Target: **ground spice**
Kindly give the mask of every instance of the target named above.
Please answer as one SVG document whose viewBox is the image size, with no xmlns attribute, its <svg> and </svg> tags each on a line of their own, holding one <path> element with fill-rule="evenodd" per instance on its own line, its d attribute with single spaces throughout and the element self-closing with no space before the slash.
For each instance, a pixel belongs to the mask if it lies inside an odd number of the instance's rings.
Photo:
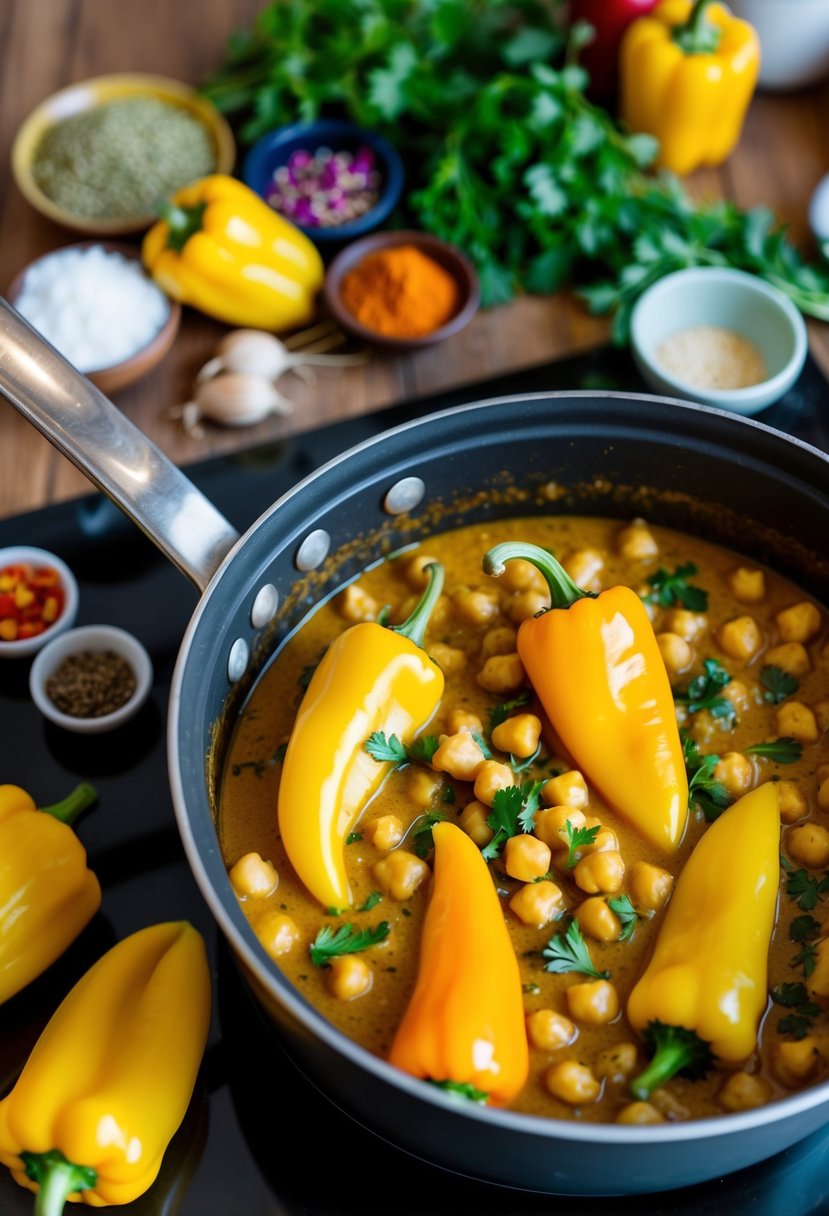
<svg viewBox="0 0 829 1216">
<path fill-rule="evenodd" d="M 129 700 L 136 688 L 135 674 L 129 663 L 121 656 L 110 650 L 97 652 L 85 651 L 67 656 L 47 682 L 46 687 L 47 694 L 58 710 L 70 716 L 80 718 L 100 718 L 117 710 Z"/>
<path fill-rule="evenodd" d="M 341 289 L 342 302 L 361 324 L 379 334 L 390 337 L 411 338 L 428 335 L 451 319 L 459 306 L 459 287 L 452 274 L 414 246 L 402 245 L 370 253 L 344 277 Z"/>
<path fill-rule="evenodd" d="M 692 387 L 711 389 L 737 389 L 759 383 L 767 378 L 767 368 L 761 351 L 743 335 L 729 329 L 710 325 L 702 325 L 674 333 L 662 341 L 655 352 L 655 360 L 663 370 Z"/>
<path fill-rule="evenodd" d="M 31 173 L 40 189 L 60 207 L 74 215 L 101 218 L 126 218 L 151 214 L 157 201 L 191 181 L 216 170 L 216 153 L 211 134 L 203 122 L 182 107 L 151 97 L 136 96 L 105 102 L 58 122 L 45 132 L 34 153 Z"/>
</svg>

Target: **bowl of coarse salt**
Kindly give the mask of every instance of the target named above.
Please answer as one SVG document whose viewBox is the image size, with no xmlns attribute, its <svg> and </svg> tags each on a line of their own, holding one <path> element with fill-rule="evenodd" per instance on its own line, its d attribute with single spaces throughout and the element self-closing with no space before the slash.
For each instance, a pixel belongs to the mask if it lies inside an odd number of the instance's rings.
<svg viewBox="0 0 829 1216">
<path fill-rule="evenodd" d="M 111 394 L 138 380 L 155 367 L 169 350 L 180 326 L 181 306 L 167 297 L 148 275 L 141 264 L 140 250 L 127 244 L 89 241 L 73 244 L 42 255 L 23 269 L 11 283 L 6 298 L 37 331 L 104 393 Z"/>
</svg>

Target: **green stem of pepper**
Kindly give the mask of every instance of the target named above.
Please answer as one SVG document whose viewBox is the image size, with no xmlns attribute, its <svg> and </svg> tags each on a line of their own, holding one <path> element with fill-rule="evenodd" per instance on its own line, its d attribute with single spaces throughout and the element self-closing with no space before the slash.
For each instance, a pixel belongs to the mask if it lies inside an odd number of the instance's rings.
<svg viewBox="0 0 829 1216">
<path fill-rule="evenodd" d="M 82 782 L 66 797 L 58 803 L 50 806 L 38 808 L 43 812 L 51 815 L 62 822 L 71 825 L 79 815 L 97 801 L 98 795 L 94 787 L 86 782 Z"/>
<path fill-rule="evenodd" d="M 520 559 L 528 561 L 542 573 L 549 587 L 553 608 L 568 608 L 578 600 L 584 598 L 595 598 L 595 594 L 579 588 L 549 551 L 532 544 L 521 542 L 505 542 L 495 546 L 486 553 L 483 560 L 483 568 L 486 573 L 497 578 L 504 572 L 506 561 Z"/>
<path fill-rule="evenodd" d="M 390 626 L 393 632 L 409 639 L 418 646 L 422 647 L 426 627 L 437 600 L 442 590 L 444 579 L 444 568 L 440 563 L 434 562 L 425 567 L 429 580 L 425 591 L 411 615 L 400 626 Z"/>
<path fill-rule="evenodd" d="M 177 205 L 165 199 L 156 206 L 157 214 L 168 224 L 167 246 L 180 253 L 189 239 L 203 228 L 204 214 L 207 206 L 204 202 L 188 207 Z"/>
<path fill-rule="evenodd" d="M 34 1216 L 60 1216 L 69 1196 L 74 1193 L 92 1190 L 97 1183 L 97 1172 L 91 1167 L 79 1166 L 71 1162 L 57 1149 L 46 1153 L 34 1153 L 24 1152 L 20 1154 L 27 1177 L 40 1185 L 35 1199 Z"/>
<path fill-rule="evenodd" d="M 714 53 L 718 48 L 722 37 L 722 29 L 708 19 L 707 10 L 714 0 L 697 0 L 686 23 L 673 28 L 672 39 L 686 55 Z"/>
</svg>

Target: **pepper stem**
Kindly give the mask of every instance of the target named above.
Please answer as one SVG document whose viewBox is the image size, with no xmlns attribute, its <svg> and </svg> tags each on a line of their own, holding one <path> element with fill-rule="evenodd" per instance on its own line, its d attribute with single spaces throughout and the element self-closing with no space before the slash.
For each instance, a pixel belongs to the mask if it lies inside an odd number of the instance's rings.
<svg viewBox="0 0 829 1216">
<path fill-rule="evenodd" d="M 96 789 L 90 784 L 86 782 L 82 782 L 66 797 L 58 803 L 50 806 L 39 808 L 43 812 L 49 814 L 64 823 L 71 825 L 80 814 L 95 803 L 98 797 Z"/>
<path fill-rule="evenodd" d="M 204 215 L 207 204 L 203 202 L 188 207 L 175 204 L 168 200 L 163 200 L 157 205 L 156 210 L 159 216 L 167 222 L 168 230 L 166 245 L 177 252 L 181 252 L 190 237 L 202 229 Z"/>
<path fill-rule="evenodd" d="M 581 598 L 595 598 L 595 593 L 585 591 L 577 586 L 561 565 L 549 551 L 533 544 L 522 542 L 505 542 L 495 546 L 486 553 L 483 559 L 483 569 L 489 576 L 498 577 L 504 572 L 506 561 L 520 559 L 528 561 L 540 571 L 548 584 L 553 608 L 567 608 Z"/>
<path fill-rule="evenodd" d="M 35 1198 L 34 1216 L 60 1216 L 68 1198 L 73 1193 L 92 1190 L 97 1183 L 97 1171 L 91 1167 L 77 1165 L 71 1162 L 57 1149 L 46 1153 L 34 1153 L 24 1152 L 20 1154 L 27 1176 L 40 1186 Z"/>
<path fill-rule="evenodd" d="M 686 55 L 712 53 L 718 49 L 723 33 L 722 28 L 708 19 L 707 10 L 714 0 L 696 0 L 688 19 L 685 23 L 674 28 L 671 37 Z"/>
<path fill-rule="evenodd" d="M 444 577 L 444 568 L 440 563 L 434 562 L 425 567 L 429 577 L 429 581 L 421 598 L 411 615 L 399 626 L 389 626 L 393 631 L 409 639 L 418 646 L 422 647 L 426 627 L 432 612 L 443 587 Z"/>
<path fill-rule="evenodd" d="M 673 1026 L 656 1021 L 649 1024 L 644 1036 L 647 1045 L 655 1049 L 648 1067 L 631 1083 L 631 1093 L 638 1100 L 647 1102 L 654 1090 L 663 1085 L 681 1071 L 692 1080 L 705 1075 L 713 1064 L 711 1045 L 700 1037 L 696 1032 L 681 1026 Z"/>
</svg>

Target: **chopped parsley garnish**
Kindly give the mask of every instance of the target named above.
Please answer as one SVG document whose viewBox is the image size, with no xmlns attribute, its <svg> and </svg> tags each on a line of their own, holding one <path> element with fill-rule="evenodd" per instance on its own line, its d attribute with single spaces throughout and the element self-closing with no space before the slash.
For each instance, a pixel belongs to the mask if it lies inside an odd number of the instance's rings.
<svg viewBox="0 0 829 1216">
<path fill-rule="evenodd" d="M 694 612 L 706 612 L 708 607 L 708 592 L 691 584 L 687 580 L 697 574 L 699 568 L 693 563 L 689 562 L 676 568 L 672 574 L 664 568 L 660 568 L 646 580 L 654 590 L 643 597 L 645 602 L 665 607 L 670 607 L 679 602 L 687 609 Z"/>
<path fill-rule="evenodd" d="M 487 824 L 495 834 L 490 842 L 483 848 L 482 853 L 486 860 L 492 860 L 498 856 L 506 840 L 520 833 L 528 833 L 532 831 L 534 818 L 539 806 L 540 793 L 544 781 L 527 782 L 520 786 L 511 786 L 498 791 L 494 796 Z"/>
<path fill-rule="evenodd" d="M 282 743 L 277 747 L 272 755 L 268 758 L 234 763 L 231 768 L 231 774 L 235 777 L 240 775 L 244 769 L 251 769 L 256 778 L 261 778 L 267 770 L 282 762 L 287 750 L 287 743 Z"/>
<path fill-rule="evenodd" d="M 347 846 L 362 841 L 363 837 L 362 833 L 358 831 L 355 831 L 348 834 L 345 842 Z"/>
<path fill-rule="evenodd" d="M 369 912 L 380 903 L 383 897 L 381 892 L 375 890 L 370 893 L 362 905 L 361 905 L 355 910 L 358 912 Z"/>
<path fill-rule="evenodd" d="M 435 736 L 423 736 L 416 740 L 409 746 L 404 745 L 394 733 L 387 737 L 384 731 L 374 731 L 363 745 L 365 750 L 378 762 L 389 762 L 398 767 L 403 767 L 415 760 L 429 765 L 440 743 Z"/>
<path fill-rule="evenodd" d="M 796 678 L 775 665 L 767 665 L 762 668 L 760 675 L 760 682 L 766 690 L 763 695 L 764 700 L 773 704 L 778 704 L 798 691 L 799 683 Z"/>
<path fill-rule="evenodd" d="M 450 785 L 447 785 L 443 787 L 441 794 L 441 801 L 447 805 L 455 805 L 457 797 L 454 787 Z"/>
<path fill-rule="evenodd" d="M 805 912 L 811 912 L 829 891 L 829 873 L 820 880 L 804 868 L 789 873 L 786 883 L 786 892 L 797 904 L 800 909 Z"/>
<path fill-rule="evenodd" d="M 488 710 L 489 718 L 489 733 L 508 718 L 512 711 L 525 706 L 530 702 L 530 692 L 526 691 L 515 698 L 509 701 L 501 703 Z"/>
<path fill-rule="evenodd" d="M 790 1034 L 796 1039 L 802 1039 L 812 1028 L 815 1019 L 821 1012 L 820 1007 L 809 999 L 809 993 L 804 983 L 782 983 L 771 989 L 772 1000 L 785 1008 L 794 1011 L 779 1020 L 777 1028 L 780 1033 Z"/>
<path fill-rule="evenodd" d="M 551 938 L 542 952 L 544 958 L 548 960 L 544 965 L 544 969 L 555 974 L 562 974 L 575 972 L 587 975 L 597 979 L 609 979 L 610 971 L 598 971 L 593 964 L 587 945 L 582 935 L 578 921 L 574 919 L 564 935 L 558 934 Z"/>
<path fill-rule="evenodd" d="M 633 906 L 628 895 L 624 894 L 620 897 L 607 900 L 608 906 L 619 920 L 622 927 L 618 941 L 625 942 L 632 938 L 640 915 Z"/>
<path fill-rule="evenodd" d="M 437 1081 L 429 1079 L 430 1084 L 460 1099 L 480 1104 L 484 1104 L 488 1102 L 489 1095 L 485 1092 L 478 1089 L 470 1083 L 455 1082 L 449 1080 Z"/>
<path fill-rule="evenodd" d="M 471 736 L 472 738 L 478 746 L 485 760 L 489 760 L 492 759 L 492 754 L 486 742 L 480 734 L 472 732 Z"/>
<path fill-rule="evenodd" d="M 729 726 L 737 713 L 733 704 L 728 698 L 720 695 L 722 689 L 731 682 L 732 677 L 724 667 L 715 659 L 710 658 L 703 661 L 703 673 L 693 679 L 685 692 L 674 691 L 674 697 L 677 702 L 687 705 L 688 711 L 692 714 L 704 709 L 709 711 L 712 716 L 723 721 Z"/>
<path fill-rule="evenodd" d="M 514 773 L 519 774 L 528 770 L 539 758 L 541 754 L 541 744 L 539 743 L 532 754 L 524 758 L 520 758 L 511 753 L 509 759 L 510 765 Z"/>
<path fill-rule="evenodd" d="M 802 752 L 802 743 L 790 737 L 782 737 L 777 739 L 749 746 L 744 749 L 746 754 L 759 756 L 783 764 L 793 763 L 800 759 Z"/>
<path fill-rule="evenodd" d="M 568 870 L 574 868 L 577 864 L 579 859 L 576 855 L 577 850 L 582 847 L 593 844 L 600 829 L 600 824 L 589 828 L 582 828 L 574 827 L 571 820 L 567 819 L 563 825 L 568 844 L 568 852 L 565 864 Z"/>
<path fill-rule="evenodd" d="M 320 967 L 328 966 L 332 957 L 363 951 L 379 943 L 388 936 L 390 929 L 389 922 L 383 921 L 372 929 L 355 930 L 349 922 L 335 929 L 329 925 L 321 928 L 309 948 L 311 960 L 314 965 Z"/>
<path fill-rule="evenodd" d="M 413 851 L 422 860 L 428 856 L 434 846 L 433 835 L 433 829 L 436 824 L 447 819 L 446 814 L 437 810 L 423 815 L 416 821 L 417 825 L 412 832 Z"/>
<path fill-rule="evenodd" d="M 686 737 L 683 743 L 684 756 L 689 783 L 689 806 L 699 808 L 709 822 L 715 820 L 732 802 L 731 796 L 724 784 L 713 776 L 714 770 L 719 762 L 720 757 L 713 754 L 703 755 L 693 739 Z"/>
</svg>

